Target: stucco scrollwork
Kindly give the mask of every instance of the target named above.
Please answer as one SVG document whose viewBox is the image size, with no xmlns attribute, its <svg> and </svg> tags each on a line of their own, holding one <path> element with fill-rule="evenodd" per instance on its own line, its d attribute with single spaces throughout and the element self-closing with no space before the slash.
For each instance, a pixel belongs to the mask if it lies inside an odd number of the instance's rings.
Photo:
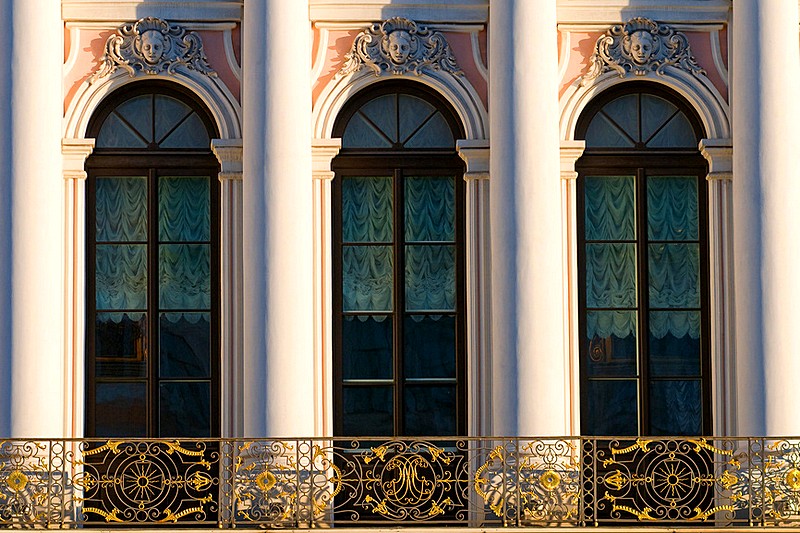
<svg viewBox="0 0 800 533">
<path fill-rule="evenodd" d="M 615 70 L 622 78 L 631 73 L 641 77 L 652 71 L 662 76 L 666 67 L 675 67 L 686 71 L 696 76 L 705 75 L 705 70 L 700 67 L 693 56 L 686 36 L 668 25 L 660 24 L 648 18 L 638 17 L 629 20 L 623 24 L 613 26 L 596 41 L 594 52 L 591 58 L 589 71 L 583 77 L 580 84 L 584 85 L 608 71 Z"/>
<path fill-rule="evenodd" d="M 405 18 L 395 17 L 382 22 L 374 24 L 356 36 L 350 51 L 345 57 L 344 65 L 336 76 L 341 77 L 358 71 L 366 66 L 372 69 L 377 77 L 385 72 L 393 74 L 402 74 L 411 73 L 419 75 L 423 69 L 441 70 L 457 75 L 462 74 L 443 34 Z"/>
<path fill-rule="evenodd" d="M 184 67 L 212 77 L 216 76 L 204 53 L 201 39 L 199 35 L 180 26 L 154 17 L 146 17 L 135 22 L 122 25 L 115 34 L 107 39 L 99 70 L 90 79 L 91 83 L 110 74 L 118 68 L 125 69 L 133 78 L 137 73 L 152 74 L 173 74 L 177 68 Z"/>
</svg>

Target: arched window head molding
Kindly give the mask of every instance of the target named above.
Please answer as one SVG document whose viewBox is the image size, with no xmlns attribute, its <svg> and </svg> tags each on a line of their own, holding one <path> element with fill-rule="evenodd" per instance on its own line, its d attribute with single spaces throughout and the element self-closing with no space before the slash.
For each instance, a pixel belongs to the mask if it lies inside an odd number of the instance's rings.
<svg viewBox="0 0 800 533">
<path fill-rule="evenodd" d="M 106 96 L 125 85 L 143 80 L 161 79 L 177 83 L 187 88 L 199 97 L 212 114 L 222 139 L 241 139 L 241 108 L 235 97 L 206 62 L 199 35 L 162 20 L 149 17 L 136 22 L 122 25 L 114 36 L 109 37 L 99 69 L 80 86 L 66 113 L 64 137 L 68 139 L 84 138 L 89 121 Z"/>
<path fill-rule="evenodd" d="M 560 135 L 562 140 L 574 140 L 578 120 L 587 104 L 600 93 L 619 84 L 635 80 L 646 80 L 662 84 L 674 90 L 687 100 L 699 115 L 708 139 L 727 139 L 731 136 L 728 104 L 695 61 L 685 36 L 667 25 L 642 18 L 634 18 L 624 24 L 612 26 L 597 42 L 594 53 L 589 62 L 590 68 L 567 89 L 561 99 Z"/>
<path fill-rule="evenodd" d="M 390 79 L 406 79 L 424 84 L 437 91 L 452 105 L 464 127 L 466 138 L 472 140 L 486 139 L 488 132 L 487 112 L 475 89 L 458 68 L 443 35 L 406 19 L 397 18 L 374 24 L 355 38 L 353 47 L 340 71 L 324 88 L 315 105 L 313 112 L 314 137 L 318 139 L 328 139 L 332 137 L 334 123 L 339 113 L 350 97 L 368 86 Z M 395 43 L 399 49 L 393 53 L 389 47 Z M 408 50 L 402 49 L 404 43 L 408 44 Z"/>
</svg>

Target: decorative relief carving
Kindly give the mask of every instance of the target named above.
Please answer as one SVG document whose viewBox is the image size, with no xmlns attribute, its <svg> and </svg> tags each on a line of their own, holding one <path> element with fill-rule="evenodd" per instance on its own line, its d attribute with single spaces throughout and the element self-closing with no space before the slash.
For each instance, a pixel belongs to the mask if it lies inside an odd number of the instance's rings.
<svg viewBox="0 0 800 533">
<path fill-rule="evenodd" d="M 356 36 L 350 51 L 345 57 L 345 63 L 337 76 L 342 76 L 356 72 L 366 66 L 372 69 L 377 77 L 384 72 L 394 74 L 402 74 L 411 73 L 419 75 L 423 69 L 441 70 L 458 75 L 462 74 L 443 34 L 428 28 L 406 18 L 396 17 L 380 23 L 376 23 Z"/>
<path fill-rule="evenodd" d="M 153 17 L 145 17 L 136 22 L 122 25 L 115 34 L 107 39 L 100 69 L 91 77 L 90 83 L 110 74 L 118 68 L 125 69 L 133 78 L 138 72 L 146 74 L 173 73 L 181 66 L 213 77 L 217 75 L 210 66 L 204 53 L 200 36 L 178 25 Z"/>
<path fill-rule="evenodd" d="M 671 66 L 685 70 L 696 76 L 705 75 L 705 70 L 700 67 L 693 56 L 687 38 L 684 34 L 665 24 L 660 24 L 647 18 L 640 17 L 631 19 L 623 24 L 613 26 L 597 40 L 588 71 L 582 78 L 582 86 L 609 70 L 618 71 L 620 78 L 632 73 L 639 76 L 652 72 L 662 76 L 666 67 Z"/>
</svg>

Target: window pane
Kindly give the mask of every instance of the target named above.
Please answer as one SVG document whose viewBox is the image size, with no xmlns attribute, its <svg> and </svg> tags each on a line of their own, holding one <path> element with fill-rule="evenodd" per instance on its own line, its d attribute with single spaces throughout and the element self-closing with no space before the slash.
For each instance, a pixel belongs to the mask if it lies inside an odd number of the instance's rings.
<svg viewBox="0 0 800 533">
<path fill-rule="evenodd" d="M 701 385 L 699 380 L 652 380 L 650 384 L 650 405 L 651 431 L 653 435 L 672 436 L 693 436 L 702 434 L 702 410 Z"/>
<path fill-rule="evenodd" d="M 587 423 L 584 433 L 590 436 L 632 436 L 638 434 L 638 397 L 636 380 L 590 380 L 587 384 L 587 399 L 585 403 L 589 412 L 583 417 Z"/>
<path fill-rule="evenodd" d="M 603 107 L 602 111 L 632 139 L 635 141 L 640 141 L 639 132 L 639 107 L 638 94 L 630 94 L 614 99 Z"/>
<path fill-rule="evenodd" d="M 393 142 L 398 142 L 397 127 L 397 98 L 395 94 L 390 94 L 378 97 L 368 102 L 361 107 L 360 112 L 382 132 L 385 137 Z"/>
<path fill-rule="evenodd" d="M 342 326 L 342 359 L 343 363 L 342 374 L 344 379 L 376 379 L 385 378 L 390 380 L 393 376 L 392 351 L 393 319 L 384 315 L 368 316 L 360 315 L 358 316 L 344 316 Z"/>
<path fill-rule="evenodd" d="M 153 119 L 152 96 L 150 93 L 132 98 L 120 104 L 114 111 L 117 113 L 137 131 L 139 135 L 149 142 L 153 141 Z"/>
<path fill-rule="evenodd" d="M 392 289 L 393 285 L 393 249 L 389 246 L 345 246 L 342 253 L 343 287 L 343 305 L 344 311 L 391 311 L 393 307 Z"/>
<path fill-rule="evenodd" d="M 407 385 L 404 394 L 405 410 L 404 415 L 405 435 L 426 436 L 443 436 L 456 435 L 456 385 L 436 386 Z"/>
<path fill-rule="evenodd" d="M 96 241 L 145 241 L 147 237 L 147 177 L 98 177 L 96 181 Z"/>
<path fill-rule="evenodd" d="M 353 387 L 343 386 L 343 436 L 390 436 L 394 434 L 393 421 L 393 410 L 392 387 Z"/>
<path fill-rule="evenodd" d="M 650 371 L 653 376 L 700 376 L 700 359 L 701 353 L 700 338 L 701 316 L 699 311 L 654 311 L 649 314 L 649 330 Z"/>
<path fill-rule="evenodd" d="M 668 122 L 665 127 L 656 134 L 653 137 L 647 144 L 647 148 L 689 148 L 696 149 L 698 142 L 694 130 L 686 116 L 681 112 Z"/>
<path fill-rule="evenodd" d="M 653 240 L 699 240 L 699 222 L 697 178 L 693 176 L 670 176 L 668 177 L 649 177 L 647 181 L 648 207 L 648 239 Z"/>
<path fill-rule="evenodd" d="M 210 237 L 210 187 L 209 178 L 204 176 L 192 177 L 165 176 L 160 178 L 158 182 L 159 192 L 159 240 L 164 241 L 208 241 Z"/>
<path fill-rule="evenodd" d="M 405 144 L 405 148 L 452 148 L 455 144 L 451 128 L 447 123 L 442 114 L 437 112 L 434 116 L 423 125 L 413 136 L 409 138 Z"/>
<path fill-rule="evenodd" d="M 675 105 L 660 97 L 654 95 L 642 94 L 641 99 L 642 107 L 641 111 L 642 115 L 642 141 L 646 142 L 655 133 L 672 117 L 678 109 Z"/>
<path fill-rule="evenodd" d="M 96 383 L 95 412 L 95 436 L 102 437 L 142 437 L 147 436 L 146 401 L 146 386 L 144 382 L 134 383 L 106 383 Z"/>
<path fill-rule="evenodd" d="M 585 178 L 585 240 L 632 240 L 636 238 L 635 225 L 636 212 L 635 207 L 634 176 L 591 176 Z"/>
<path fill-rule="evenodd" d="M 342 183 L 342 208 L 343 242 L 393 242 L 393 202 L 392 177 L 344 177 Z"/>
<path fill-rule="evenodd" d="M 649 295 L 651 308 L 700 308 L 699 273 L 699 244 L 650 244 L 649 249 Z"/>
<path fill-rule="evenodd" d="M 116 114 L 110 113 L 99 130 L 96 142 L 97 148 L 145 148 L 149 145 L 144 138 L 137 134 L 135 130 L 124 122 Z"/>
<path fill-rule="evenodd" d="M 161 309 L 211 309 L 210 281 L 210 246 L 206 244 L 168 244 L 159 246 L 159 305 Z"/>
<path fill-rule="evenodd" d="M 210 437 L 210 382 L 203 382 L 161 382 L 159 389 L 160 394 L 159 435 L 163 437 Z"/>
<path fill-rule="evenodd" d="M 166 95 L 155 95 L 155 140 L 159 142 L 183 119 L 192 112 L 190 107 L 177 99 Z M 205 133 L 205 125 L 201 128 Z"/>
<path fill-rule="evenodd" d="M 399 138 L 400 142 L 407 143 L 409 137 L 417 131 L 422 126 L 423 122 L 436 112 L 436 108 L 429 103 L 419 97 L 403 94 L 399 95 L 400 116 L 400 134 Z M 448 135 L 451 135 L 448 128 Z"/>
<path fill-rule="evenodd" d="M 160 377 L 210 377 L 210 313 L 161 313 L 159 322 L 160 370 Z"/>
<path fill-rule="evenodd" d="M 98 310 L 113 309 L 123 310 L 134 309 L 145 309 L 147 304 L 147 254 L 146 245 L 97 245 L 96 250 L 96 306 Z"/>
<path fill-rule="evenodd" d="M 456 317 L 451 315 L 411 315 L 405 317 L 404 328 L 404 370 L 406 378 L 456 378 Z"/>
<path fill-rule="evenodd" d="M 348 123 L 342 138 L 342 148 L 392 148 L 392 143 L 377 127 L 370 123 L 359 114 L 355 114 Z"/>
<path fill-rule="evenodd" d="M 586 244 L 586 271 L 587 308 L 636 307 L 636 253 L 634 244 L 614 243 L 610 244 Z"/>
<path fill-rule="evenodd" d="M 623 133 L 619 126 L 615 125 L 601 112 L 596 115 L 592 120 L 586 132 L 586 144 L 587 148 L 603 147 L 616 148 L 630 148 L 634 147 L 634 142 Z"/>
<path fill-rule="evenodd" d="M 588 311 L 587 316 L 587 335 L 584 341 L 588 347 L 588 374 L 592 377 L 635 377 L 638 373 L 637 356 L 636 311 Z"/>
<path fill-rule="evenodd" d="M 455 245 L 406 245 L 405 285 L 406 311 L 455 311 L 456 298 L 455 261 Z"/>
<path fill-rule="evenodd" d="M 405 241 L 455 241 L 455 182 L 453 177 L 410 177 L 405 179 Z"/>
<path fill-rule="evenodd" d="M 196 113 L 193 113 L 164 139 L 159 144 L 159 148 L 183 148 L 210 149 L 210 141 L 207 130 L 202 120 Z"/>
<path fill-rule="evenodd" d="M 147 326 L 146 313 L 97 313 L 95 320 L 95 365 L 97 377 L 145 377 L 147 360 Z"/>
</svg>

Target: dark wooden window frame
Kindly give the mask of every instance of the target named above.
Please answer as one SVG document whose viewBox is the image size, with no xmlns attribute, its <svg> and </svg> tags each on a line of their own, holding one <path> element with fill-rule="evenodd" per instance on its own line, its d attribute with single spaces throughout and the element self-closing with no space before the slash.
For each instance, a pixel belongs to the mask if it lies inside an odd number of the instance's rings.
<svg viewBox="0 0 800 533">
<path fill-rule="evenodd" d="M 393 235 L 394 265 L 393 308 L 387 315 L 401 317 L 405 314 L 404 259 L 404 177 L 425 176 L 455 176 L 456 320 L 456 418 L 457 434 L 464 435 L 467 429 L 466 311 L 465 234 L 465 201 L 464 164 L 456 152 L 455 147 L 446 149 L 404 149 L 398 145 L 387 149 L 364 149 L 343 148 L 331 164 L 335 174 L 332 186 L 332 246 L 333 372 L 334 435 L 343 436 L 343 426 L 342 323 L 343 319 L 342 268 L 342 228 L 341 209 L 342 203 L 341 180 L 342 176 L 393 176 Z M 438 94 L 420 84 L 404 82 L 386 82 L 369 88 L 354 96 L 337 119 L 333 133 L 333 137 L 341 137 L 350 118 L 368 101 L 386 94 L 399 93 L 420 97 L 434 106 L 443 116 L 450 126 L 454 139 L 463 138 L 463 130 L 451 106 Z M 403 320 L 394 319 L 393 324 L 393 376 L 390 381 L 393 388 L 393 425 L 396 434 L 387 437 L 404 435 L 403 370 Z M 390 385 L 387 380 L 374 380 L 381 384 Z M 425 379 L 425 384 L 432 384 L 431 380 Z"/>
<path fill-rule="evenodd" d="M 220 217 L 219 164 L 211 149 L 161 149 L 151 146 L 147 148 L 97 148 L 87 160 L 86 215 L 86 303 L 85 435 L 95 437 L 95 384 L 104 380 L 96 377 L 94 315 L 96 307 L 95 283 L 96 179 L 101 176 L 146 176 L 148 180 L 147 293 L 147 369 L 145 378 L 112 378 L 111 382 L 147 382 L 147 437 L 185 437 L 181 435 L 159 435 L 158 427 L 159 379 L 158 357 L 159 329 L 158 296 L 159 284 L 158 255 L 158 176 L 209 176 L 210 215 L 211 327 L 209 340 L 210 348 L 210 437 L 220 437 L 220 311 Z M 121 89 L 112 94 L 93 117 L 87 130 L 87 137 L 96 137 L 107 116 L 120 104 L 134 97 L 150 93 L 168 96 L 178 99 L 193 109 L 205 124 L 210 139 L 218 136 L 217 129 L 210 115 L 200 100 L 189 91 L 175 84 L 160 82 L 145 82 Z M 174 382 L 205 381 L 205 378 L 168 378 Z"/>
<path fill-rule="evenodd" d="M 648 332 L 647 316 L 649 295 L 647 288 L 647 227 L 646 188 L 648 176 L 671 175 L 697 176 L 700 256 L 700 270 L 701 356 L 700 367 L 702 414 L 702 434 L 709 435 L 713 432 L 712 417 L 709 282 L 710 261 L 709 250 L 707 163 L 697 149 L 647 149 L 643 145 L 632 148 L 587 148 L 576 164 L 578 175 L 576 186 L 578 251 L 579 349 L 581 390 L 586 392 L 588 384 L 588 345 L 584 342 L 587 325 L 585 247 L 585 177 L 593 175 L 635 175 L 637 283 L 637 332 Z M 601 108 L 616 98 L 633 93 L 645 93 L 664 98 L 679 108 L 690 121 L 698 141 L 703 137 L 703 127 L 695 111 L 676 93 L 662 86 L 650 83 L 632 83 L 620 88 L 607 91 L 593 100 L 583 113 L 576 127 L 576 139 L 584 139 L 590 122 Z M 648 435 L 650 426 L 649 408 L 648 333 L 639 333 L 637 337 L 638 368 L 639 433 Z M 581 432 L 585 435 L 588 422 L 588 395 L 581 393 Z"/>
</svg>

